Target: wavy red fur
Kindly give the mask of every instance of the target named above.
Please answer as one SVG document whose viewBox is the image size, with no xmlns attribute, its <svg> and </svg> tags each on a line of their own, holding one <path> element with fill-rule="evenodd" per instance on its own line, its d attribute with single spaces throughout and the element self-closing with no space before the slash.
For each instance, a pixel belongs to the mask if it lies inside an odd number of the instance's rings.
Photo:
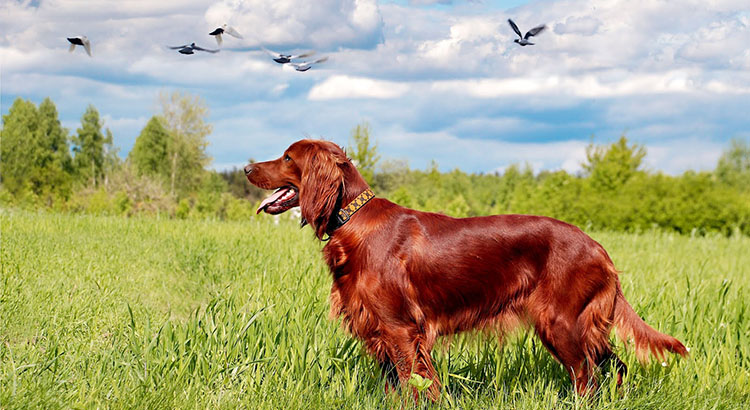
<svg viewBox="0 0 750 410">
<path fill-rule="evenodd" d="M 346 327 L 380 363 L 389 385 L 406 384 L 413 372 L 434 381 L 426 393 L 432 400 L 438 399 L 441 388 L 430 356 L 437 337 L 473 329 L 493 327 L 506 332 L 511 324 L 523 322 L 532 326 L 547 349 L 565 367 L 579 394 L 587 394 L 597 387 L 595 367 L 614 362 L 620 384 L 627 368 L 613 352 L 609 339 L 612 326 L 617 326 L 620 337 L 633 339 L 639 356 L 649 351 L 660 357 L 666 351 L 686 355 L 686 349 L 677 339 L 655 331 L 636 314 L 624 298 L 613 263 L 604 248 L 575 226 L 547 217 L 523 215 L 503 215 L 457 219 L 441 214 L 416 211 L 376 197 L 360 209 L 342 226 L 336 226 L 336 212 L 369 187 L 338 145 L 326 141 L 302 140 L 291 145 L 280 159 L 248 165 L 246 171 L 249 181 L 262 188 L 271 189 L 290 185 L 299 189 L 301 213 L 320 239 L 331 238 L 322 251 L 332 273 L 331 316 L 342 318 Z"/>
</svg>

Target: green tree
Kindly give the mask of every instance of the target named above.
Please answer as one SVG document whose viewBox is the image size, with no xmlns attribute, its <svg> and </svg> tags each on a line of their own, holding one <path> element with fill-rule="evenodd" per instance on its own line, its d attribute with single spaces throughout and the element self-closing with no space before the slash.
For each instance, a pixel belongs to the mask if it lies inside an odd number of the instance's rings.
<svg viewBox="0 0 750 410">
<path fill-rule="evenodd" d="M 103 166 L 105 187 L 107 187 L 109 182 L 109 177 L 117 171 L 119 170 L 122 164 L 122 160 L 118 154 L 119 148 L 114 145 L 113 140 L 113 135 L 110 129 L 107 127 L 104 142 L 104 159 Z"/>
<path fill-rule="evenodd" d="M 163 124 L 164 120 L 158 116 L 153 116 L 148 122 L 137 138 L 133 147 L 128 155 L 128 160 L 135 168 L 139 175 L 158 176 L 168 178 L 171 171 L 168 149 L 170 136 Z"/>
<path fill-rule="evenodd" d="M 35 105 L 30 101 L 23 100 L 19 96 L 10 107 L 8 114 L 3 116 L 3 125 L 0 148 L 2 157 L 0 163 L 0 176 L 2 180 L 3 187 L 16 197 L 24 192 L 32 190 L 30 174 L 35 165 L 33 160 L 36 149 L 34 142 L 35 136 L 39 127 L 39 116 Z"/>
<path fill-rule="evenodd" d="M 102 180 L 105 175 L 108 154 L 115 151 L 112 147 L 112 134 L 108 129 L 105 135 L 102 131 L 102 122 L 100 118 L 99 113 L 93 105 L 89 105 L 82 117 L 81 122 L 81 127 L 77 129 L 76 134 L 73 138 L 73 150 L 75 154 L 73 161 L 74 168 L 80 182 L 87 183 L 95 187 L 97 183 Z"/>
<path fill-rule="evenodd" d="M 350 139 L 350 145 L 347 151 L 349 156 L 354 162 L 358 170 L 369 184 L 372 185 L 374 181 L 375 168 L 380 158 L 377 152 L 377 144 L 373 143 L 371 146 L 370 136 L 371 132 L 370 124 L 364 123 L 355 127 L 352 131 Z"/>
<path fill-rule="evenodd" d="M 750 143 L 737 138 L 731 140 L 729 149 L 723 152 L 718 162 L 715 172 L 720 181 L 726 184 L 744 191 L 750 191 Z"/>
<path fill-rule="evenodd" d="M 193 192 L 198 189 L 206 177 L 205 167 L 210 164 L 211 160 L 206 151 L 208 144 L 207 137 L 212 130 L 212 126 L 205 121 L 209 113 L 204 101 L 199 97 L 176 91 L 169 94 L 161 93 L 159 98 L 162 111 L 161 115 L 164 120 L 164 124 L 170 137 L 167 146 L 170 188 L 170 194 Z"/>
<path fill-rule="evenodd" d="M 5 188 L 14 195 L 18 196 L 25 192 L 32 193 L 49 204 L 57 198 L 67 198 L 70 192 L 71 180 L 71 159 L 68 144 L 68 131 L 61 126 L 56 107 L 48 97 L 36 108 L 32 102 L 17 98 L 3 120 L 4 126 L 2 133 L 2 159 L 0 173 Z"/>
<path fill-rule="evenodd" d="M 645 148 L 636 144 L 628 145 L 628 139 L 623 134 L 617 142 L 607 145 L 599 145 L 589 144 L 586 149 L 587 162 L 582 164 L 584 170 L 594 188 L 601 191 L 612 191 L 621 187 L 637 172 L 646 154 Z"/>
<path fill-rule="evenodd" d="M 72 183 L 72 161 L 68 139 L 68 131 L 61 125 L 55 104 L 49 98 L 45 98 L 38 107 L 39 120 L 38 139 L 37 137 L 39 155 L 37 159 L 36 168 L 32 175 L 38 194 L 46 193 L 48 205 L 54 196 L 61 196 L 65 198 L 69 196 Z"/>
</svg>

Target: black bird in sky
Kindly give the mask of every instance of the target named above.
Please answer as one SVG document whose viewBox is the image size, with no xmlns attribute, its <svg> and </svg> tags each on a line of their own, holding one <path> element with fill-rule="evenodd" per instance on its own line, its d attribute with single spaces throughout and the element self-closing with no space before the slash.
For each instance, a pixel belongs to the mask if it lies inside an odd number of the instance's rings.
<svg viewBox="0 0 750 410">
<path fill-rule="evenodd" d="M 233 28 L 227 25 L 228 24 L 223 24 L 223 26 L 216 29 L 209 33 L 209 35 L 215 36 L 218 45 L 221 45 L 223 41 L 222 38 L 222 34 L 228 34 L 236 38 L 241 39 L 244 37 Z"/>
<path fill-rule="evenodd" d="M 516 24 L 510 19 L 508 19 L 508 22 L 512 28 L 519 37 L 520 38 L 513 41 L 521 46 L 531 45 L 535 45 L 531 41 L 530 43 L 529 38 L 534 36 L 538 34 L 546 28 L 545 24 L 533 28 L 529 30 L 526 34 L 522 36 L 521 32 Z"/>
<path fill-rule="evenodd" d="M 292 60 L 297 59 L 308 57 L 316 53 L 313 51 L 298 55 L 291 55 L 278 53 L 267 49 L 265 47 L 261 47 L 264 51 L 272 57 L 273 61 L 278 62 L 276 63 L 283 64 L 290 63 Z"/>
<path fill-rule="evenodd" d="M 169 48 L 174 50 L 178 50 L 179 53 L 189 55 L 194 53 L 194 51 L 203 51 L 211 53 L 216 53 L 220 50 L 215 50 L 205 49 L 197 46 L 194 42 L 188 45 L 176 46 L 168 46 Z"/>
<path fill-rule="evenodd" d="M 76 46 L 82 46 L 85 50 L 88 55 L 91 56 L 91 51 L 90 42 L 86 36 L 77 36 L 75 37 L 68 37 L 67 40 L 71 43 L 69 48 L 69 52 L 73 52 Z"/>
</svg>

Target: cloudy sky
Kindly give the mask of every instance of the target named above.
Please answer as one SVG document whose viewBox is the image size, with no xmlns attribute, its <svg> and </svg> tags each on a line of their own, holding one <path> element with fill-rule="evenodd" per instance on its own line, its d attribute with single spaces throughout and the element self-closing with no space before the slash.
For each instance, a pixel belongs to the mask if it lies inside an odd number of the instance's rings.
<svg viewBox="0 0 750 410">
<path fill-rule="evenodd" d="M 103 116 L 123 154 L 127 154 L 147 120 L 155 113 L 159 91 L 182 90 L 204 98 L 210 109 L 210 151 L 217 169 L 243 165 L 248 158 L 263 160 L 277 157 L 289 143 L 304 136 L 325 137 L 346 146 L 352 128 L 363 121 L 369 122 L 384 158 L 407 159 L 412 168 L 424 168 L 434 159 L 443 170 L 458 168 L 472 172 L 490 172 L 514 163 L 529 163 L 536 169 L 578 171 L 588 142 L 609 143 L 623 134 L 648 148 L 647 167 L 673 174 L 689 169 L 712 169 L 730 137 L 750 138 L 750 7 L 747 0 L 475 0 L 253 0 L 185 1 L 0 0 L 0 91 L 3 115 L 17 96 L 39 102 L 48 95 L 57 105 L 64 125 L 74 131 L 87 105 L 92 103 Z M 303 74 L 272 62 L 258 46 L 293 53 L 313 49 L 330 60 Z M 220 54 L 181 55 L 165 47 L 193 42 L 209 48 L 217 45 L 207 33 L 225 22 L 236 28 L 245 39 L 226 37 Z M 536 38 L 537 45 L 523 48 L 515 44 L 507 19 L 512 17 L 523 31 L 543 22 L 549 28 Z M 93 59 L 80 49 L 68 54 L 65 37 L 84 34 L 92 41 Z"/>
</svg>

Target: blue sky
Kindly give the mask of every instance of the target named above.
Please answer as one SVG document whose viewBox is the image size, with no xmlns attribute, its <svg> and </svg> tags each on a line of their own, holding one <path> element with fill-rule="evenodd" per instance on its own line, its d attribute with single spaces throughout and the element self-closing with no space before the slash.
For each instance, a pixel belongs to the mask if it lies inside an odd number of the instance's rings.
<svg viewBox="0 0 750 410">
<path fill-rule="evenodd" d="M 398 0 L 268 0 L 174 1 L 0 0 L 0 100 L 3 115 L 17 96 L 38 102 L 48 95 L 57 105 L 64 125 L 74 131 L 88 103 L 95 105 L 114 134 L 116 144 L 125 155 L 148 120 L 156 111 L 159 91 L 181 90 L 203 97 L 210 109 L 209 152 L 217 169 L 243 165 L 249 157 L 262 160 L 276 157 L 293 141 L 306 136 L 325 137 L 346 146 L 351 129 L 363 121 L 369 122 L 384 159 L 406 159 L 413 168 L 424 168 L 434 159 L 443 170 L 458 168 L 472 172 L 498 171 L 513 163 L 529 163 L 536 169 L 578 171 L 588 142 L 610 143 L 622 134 L 647 147 L 646 167 L 671 174 L 712 168 L 731 137 L 750 138 L 750 15 L 747 0 L 682 1 L 624 0 L 470 1 Z M 330 60 L 302 74 L 271 61 L 258 49 L 261 45 L 280 51 L 316 50 Z M 165 47 L 194 41 L 208 48 L 217 45 L 206 33 L 226 22 L 236 28 L 245 39 L 225 36 L 222 53 L 183 56 Z M 506 19 L 513 18 L 523 30 L 544 22 L 548 27 L 531 47 L 518 48 Z M 92 40 L 93 59 L 80 50 L 68 54 L 65 37 L 84 34 Z"/>
</svg>

